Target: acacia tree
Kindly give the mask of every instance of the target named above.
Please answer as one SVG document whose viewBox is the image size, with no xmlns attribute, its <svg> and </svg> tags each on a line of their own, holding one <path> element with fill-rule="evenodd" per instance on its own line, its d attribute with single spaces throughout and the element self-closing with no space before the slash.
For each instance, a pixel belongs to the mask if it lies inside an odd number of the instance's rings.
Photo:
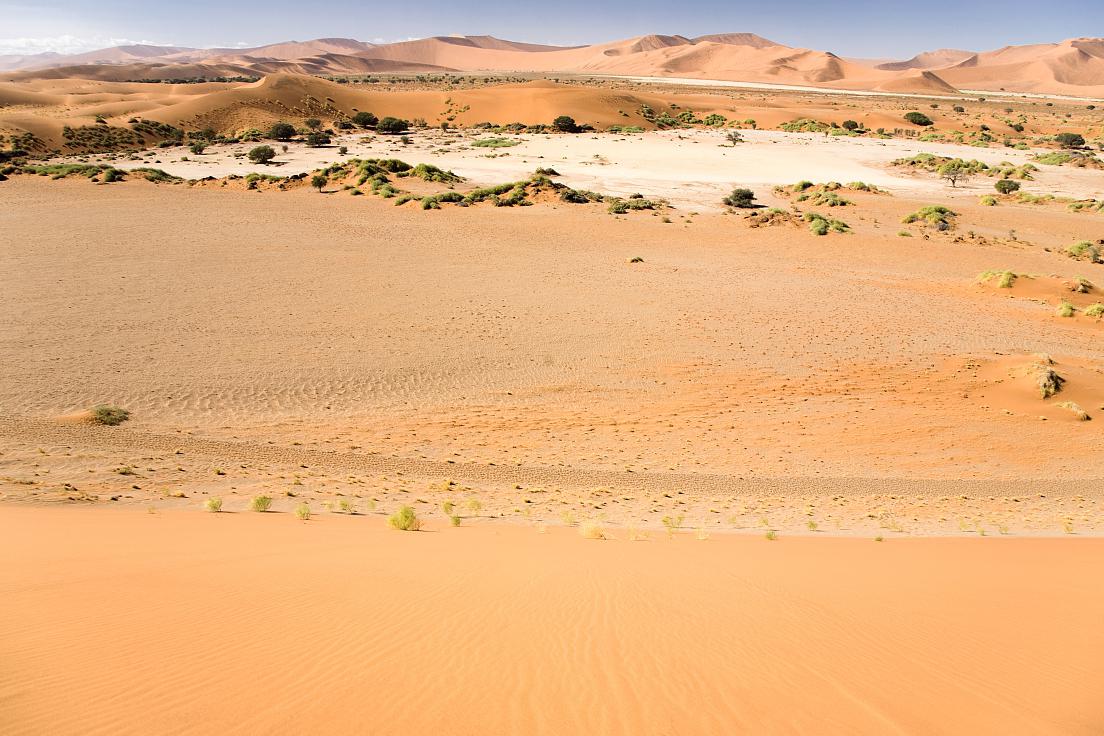
<svg viewBox="0 0 1104 736">
<path fill-rule="evenodd" d="M 255 147 L 248 152 L 248 157 L 251 162 L 262 164 L 266 164 L 275 158 L 275 151 L 271 146 L 265 145 Z"/>
<path fill-rule="evenodd" d="M 323 189 L 328 182 L 328 178 L 322 174 L 315 174 L 311 180 L 311 186 L 317 189 L 321 194 Z"/>
<path fill-rule="evenodd" d="M 968 181 L 972 173 L 968 165 L 964 162 L 960 160 L 955 160 L 943 164 L 938 170 L 938 175 L 943 179 L 949 182 L 953 187 L 957 187 L 958 183 Z"/>
</svg>

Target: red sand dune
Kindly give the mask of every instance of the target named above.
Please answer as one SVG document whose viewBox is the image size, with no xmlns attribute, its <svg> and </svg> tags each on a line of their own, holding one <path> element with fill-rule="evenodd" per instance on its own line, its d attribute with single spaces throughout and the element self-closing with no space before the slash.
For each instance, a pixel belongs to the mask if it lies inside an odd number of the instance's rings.
<svg viewBox="0 0 1104 736">
<path fill-rule="evenodd" d="M 443 36 L 379 45 L 339 38 L 280 43 L 248 49 L 195 49 L 133 45 L 68 56 L 0 57 L 0 68 L 23 69 L 10 78 L 25 79 L 68 76 L 114 80 L 286 72 L 323 75 L 405 71 L 471 71 L 593 73 L 636 76 L 668 76 L 915 93 L 948 93 L 961 88 L 1093 96 L 1104 95 L 1104 40 L 1080 38 L 1059 43 L 1009 47 L 982 53 L 950 49 L 921 53 L 908 60 L 879 63 L 847 60 L 827 51 L 787 47 L 751 33 L 726 33 L 689 37 L 656 34 L 579 47 L 556 47 L 503 40 L 488 36 Z"/>
</svg>

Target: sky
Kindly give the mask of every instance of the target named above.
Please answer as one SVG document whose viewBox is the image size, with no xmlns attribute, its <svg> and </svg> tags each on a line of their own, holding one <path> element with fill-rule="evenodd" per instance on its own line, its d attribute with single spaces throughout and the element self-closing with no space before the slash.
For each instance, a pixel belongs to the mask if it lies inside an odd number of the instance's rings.
<svg viewBox="0 0 1104 736">
<path fill-rule="evenodd" d="M 811 0 L 775 2 L 732 0 L 571 0 L 464 3 L 453 0 L 399 0 L 393 3 L 337 0 L 317 4 L 286 0 L 259 2 L 127 0 L 0 0 L 0 55 L 52 51 L 71 53 L 123 44 L 144 43 L 198 47 L 242 47 L 322 37 L 348 37 L 379 43 L 438 35 L 492 35 L 512 40 L 560 45 L 585 45 L 652 33 L 690 36 L 724 32 L 753 32 L 782 44 L 819 49 L 853 57 L 904 58 L 935 48 L 991 49 L 1006 45 L 1057 41 L 1077 36 L 1104 36 L 1104 0 L 1066 0 L 1058 7 L 1031 0 L 927 0 L 913 2 L 856 0 L 840 3 Z"/>
</svg>

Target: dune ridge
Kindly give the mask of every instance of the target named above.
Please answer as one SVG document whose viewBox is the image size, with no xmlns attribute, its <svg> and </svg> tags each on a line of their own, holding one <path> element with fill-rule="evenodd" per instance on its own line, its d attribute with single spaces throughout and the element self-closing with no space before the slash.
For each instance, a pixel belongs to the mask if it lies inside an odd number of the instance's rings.
<svg viewBox="0 0 1104 736">
<path fill-rule="evenodd" d="M 322 75 L 397 72 L 493 72 L 598 73 L 631 76 L 676 76 L 720 80 L 822 86 L 832 88 L 920 93 L 945 93 L 967 88 L 1084 96 L 1104 96 L 1104 40 L 1088 38 L 1069 39 L 1058 43 L 1007 47 L 983 53 L 949 48 L 925 52 L 903 61 L 864 62 L 844 59 L 829 51 L 789 47 L 748 32 L 708 34 L 692 38 L 676 35 L 653 34 L 578 47 L 559 47 L 504 40 L 489 36 L 441 36 L 377 45 L 341 37 L 285 42 L 244 49 L 201 49 L 140 45 L 120 46 L 82 54 L 0 57 L 0 69 L 7 69 L 11 80 L 66 76 L 121 80 L 147 78 L 187 78 L 289 72 Z"/>
</svg>

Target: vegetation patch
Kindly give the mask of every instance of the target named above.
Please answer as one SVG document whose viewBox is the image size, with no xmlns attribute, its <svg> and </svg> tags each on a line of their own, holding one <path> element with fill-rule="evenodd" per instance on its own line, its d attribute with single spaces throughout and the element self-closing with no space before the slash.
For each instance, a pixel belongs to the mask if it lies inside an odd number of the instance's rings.
<svg viewBox="0 0 1104 736">
<path fill-rule="evenodd" d="M 940 205 L 930 205 L 922 208 L 904 217 L 902 221 L 905 224 L 919 223 L 942 231 L 951 229 L 957 214 L 946 206 Z"/>
<path fill-rule="evenodd" d="M 850 226 L 846 223 L 842 221 L 826 217 L 818 213 L 812 212 L 804 213 L 803 219 L 808 223 L 810 232 L 816 235 L 821 236 L 826 235 L 830 232 L 841 233 L 846 233 L 850 231 Z"/>
<path fill-rule="evenodd" d="M 91 410 L 91 419 L 93 423 L 105 426 L 117 426 L 130 419 L 130 411 L 119 407 L 108 405 L 98 405 Z"/>
</svg>

